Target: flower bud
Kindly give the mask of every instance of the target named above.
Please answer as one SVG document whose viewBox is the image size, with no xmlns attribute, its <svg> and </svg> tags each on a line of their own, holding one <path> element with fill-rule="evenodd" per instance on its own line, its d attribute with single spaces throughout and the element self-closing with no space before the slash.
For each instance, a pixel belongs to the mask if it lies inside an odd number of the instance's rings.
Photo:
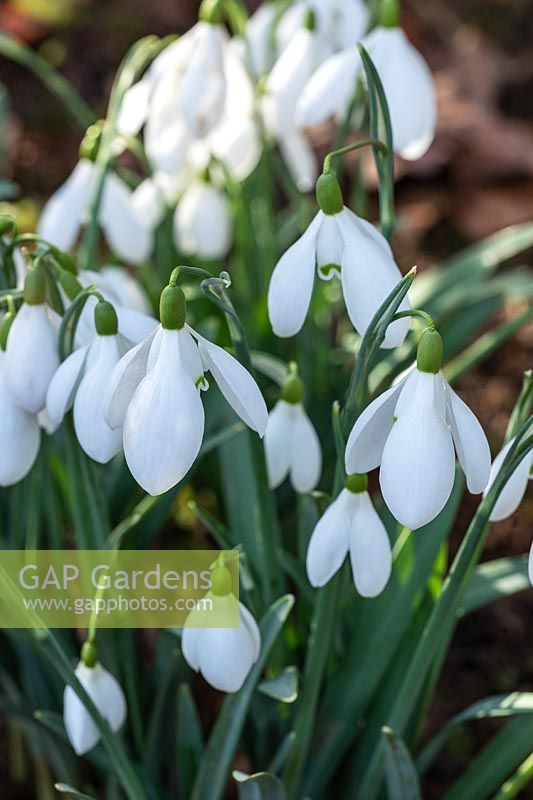
<svg viewBox="0 0 533 800">
<path fill-rule="evenodd" d="M 368 487 L 368 478 L 366 474 L 359 474 L 355 473 L 347 476 L 345 485 L 348 490 L 354 494 L 360 494 L 367 491 Z"/>
<path fill-rule="evenodd" d="M 328 172 L 321 175 L 318 179 L 316 186 L 316 193 L 317 201 L 322 211 L 328 215 L 334 215 L 339 213 L 343 210 L 344 206 L 343 198 L 341 188 L 338 180 L 334 174 Z"/>
<path fill-rule="evenodd" d="M 186 315 L 186 303 L 184 294 L 181 288 L 174 286 L 167 286 L 161 294 L 160 303 L 160 319 L 163 328 L 170 330 L 179 330 L 184 327 Z"/>
<path fill-rule="evenodd" d="M 96 161 L 100 144 L 101 137 L 104 124 L 104 120 L 100 120 L 88 128 L 84 136 L 80 145 L 79 152 L 80 159 L 87 159 L 93 162 Z"/>
<path fill-rule="evenodd" d="M 379 24 L 385 28 L 394 28 L 399 26 L 400 20 L 400 5 L 399 0 L 381 0 L 379 8 Z"/>
<path fill-rule="evenodd" d="M 216 596 L 226 596 L 231 592 L 232 584 L 231 574 L 225 566 L 217 566 L 212 570 L 211 577 L 211 591 Z"/>
<path fill-rule="evenodd" d="M 8 337 L 11 326 L 15 318 L 15 313 L 10 311 L 5 314 L 5 315 L 0 325 L 0 348 L 2 351 L 6 351 Z"/>
<path fill-rule="evenodd" d="M 46 297 L 46 279 L 44 273 L 40 267 L 37 267 L 30 270 L 27 274 L 25 279 L 23 297 L 24 302 L 29 305 L 40 305 L 44 304 Z"/>
<path fill-rule="evenodd" d="M 11 217 L 3 214 L 0 218 L 0 237 L 1 237 L 8 233 L 11 233 L 16 230 L 16 225 L 15 220 Z"/>
<path fill-rule="evenodd" d="M 112 336 L 118 334 L 118 321 L 116 312 L 112 304 L 106 301 L 99 301 L 96 306 L 94 314 L 95 326 L 98 335 L 103 336 Z"/>
<path fill-rule="evenodd" d="M 293 361 L 289 366 L 289 373 L 283 385 L 281 393 L 281 399 L 290 404 L 296 405 L 302 402 L 304 391 L 303 381 L 299 377 L 296 364 Z"/>
<path fill-rule="evenodd" d="M 93 642 L 87 641 L 82 645 L 81 655 L 81 659 L 84 665 L 88 668 L 93 668 L 96 664 L 98 660 L 98 654 L 96 645 Z"/>
<path fill-rule="evenodd" d="M 442 364 L 443 350 L 443 342 L 441 336 L 436 330 L 427 328 L 423 333 L 419 341 L 417 351 L 417 367 L 420 372 L 436 374 L 439 372 Z"/>
</svg>

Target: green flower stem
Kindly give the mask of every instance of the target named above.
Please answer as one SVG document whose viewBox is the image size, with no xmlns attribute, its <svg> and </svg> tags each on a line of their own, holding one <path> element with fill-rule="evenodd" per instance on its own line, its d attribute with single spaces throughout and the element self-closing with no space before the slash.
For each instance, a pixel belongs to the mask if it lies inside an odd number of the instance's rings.
<svg viewBox="0 0 533 800">
<path fill-rule="evenodd" d="M 6 34 L 0 33 L 0 55 L 8 58 L 26 68 L 66 107 L 75 122 L 84 130 L 94 122 L 94 113 L 73 88 L 71 84 L 44 59 L 30 48 L 19 43 Z"/>
<path fill-rule="evenodd" d="M 385 153 L 387 152 L 387 147 L 381 140 L 372 138 L 359 141 L 339 148 L 328 153 L 324 159 L 323 166 L 323 172 L 328 173 L 332 171 L 332 161 L 337 158 L 350 152 L 370 146 Z"/>
<path fill-rule="evenodd" d="M 129 51 L 120 67 L 111 92 L 107 116 L 104 124 L 96 162 L 97 170 L 97 179 L 95 191 L 90 209 L 89 223 L 81 250 L 81 264 L 84 269 L 93 268 L 97 249 L 99 225 L 99 214 L 102 201 L 106 177 L 113 155 L 112 150 L 117 131 L 117 127 L 120 110 L 125 93 L 135 82 L 146 66 L 160 50 L 161 44 L 160 40 L 154 36 L 147 36 L 135 44 Z"/>
<path fill-rule="evenodd" d="M 391 710 L 386 724 L 401 734 L 405 731 L 413 709 L 422 690 L 438 649 L 442 633 L 452 625 L 471 574 L 481 555 L 489 529 L 489 517 L 499 496 L 507 481 L 521 461 L 533 447 L 533 435 L 526 436 L 533 422 L 531 417 L 522 430 L 523 442 L 518 439 L 510 449 L 492 486 L 478 508 L 458 551 L 427 624 L 425 630 L 412 659 L 396 701 Z M 360 795 L 371 800 L 379 791 L 383 769 L 382 752 L 378 749 L 374 754 L 359 790 Z"/>
<path fill-rule="evenodd" d="M 430 330 L 435 330 L 435 324 L 431 316 L 426 312 L 422 310 L 418 309 L 411 309 L 396 313 L 393 318 L 393 321 L 409 317 L 422 319 Z"/>
</svg>

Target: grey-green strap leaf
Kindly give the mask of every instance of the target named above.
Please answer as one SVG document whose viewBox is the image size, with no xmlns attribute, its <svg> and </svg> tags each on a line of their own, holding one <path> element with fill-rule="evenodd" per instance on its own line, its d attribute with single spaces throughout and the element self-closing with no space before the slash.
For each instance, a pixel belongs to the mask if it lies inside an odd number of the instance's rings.
<svg viewBox="0 0 533 800">
<path fill-rule="evenodd" d="M 77 790 L 71 786 L 65 783 L 57 783 L 53 786 L 58 792 L 63 794 L 67 794 L 74 798 L 78 800 L 97 800 L 93 796 L 83 793 Z"/>
<path fill-rule="evenodd" d="M 385 776 L 389 800 L 421 800 L 421 793 L 418 775 L 410 754 L 402 739 L 389 726 L 382 729 L 385 748 Z"/>
<path fill-rule="evenodd" d="M 185 800 L 190 796 L 203 750 L 203 735 L 197 710 L 191 690 L 187 683 L 182 683 L 178 689 L 176 742 L 177 756 L 177 774 L 180 800 Z"/>
<path fill-rule="evenodd" d="M 259 691 L 271 698 L 286 703 L 292 703 L 297 699 L 298 693 L 298 669 L 294 666 L 289 666 L 274 678 L 265 680 L 260 683 L 258 687 Z"/>
<path fill-rule="evenodd" d="M 527 555 L 513 557 L 501 558 L 480 564 L 474 571 L 471 578 L 462 603 L 461 615 L 467 614 L 501 598 L 509 596 L 526 589 L 530 588 L 528 573 L 528 559 Z"/>
<path fill-rule="evenodd" d="M 249 776 L 241 772 L 236 771 L 232 774 L 239 786 L 239 800 L 286 800 L 286 794 L 282 783 L 278 777 L 270 773 L 265 772 L 252 775 Z"/>
</svg>

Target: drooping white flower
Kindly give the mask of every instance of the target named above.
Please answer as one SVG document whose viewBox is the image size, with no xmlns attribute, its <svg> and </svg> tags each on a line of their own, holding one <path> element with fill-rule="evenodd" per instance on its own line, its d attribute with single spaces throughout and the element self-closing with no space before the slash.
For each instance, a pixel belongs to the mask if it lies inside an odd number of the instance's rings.
<svg viewBox="0 0 533 800">
<path fill-rule="evenodd" d="M 338 183 L 332 174 L 321 176 L 317 185 L 317 194 L 321 208 L 305 232 L 286 252 L 278 262 L 271 277 L 268 293 L 268 308 L 271 324 L 275 334 L 284 337 L 294 336 L 303 326 L 310 304 L 316 272 L 321 280 L 329 280 L 336 275 L 340 278 L 344 299 L 349 317 L 357 332 L 363 335 L 377 310 L 402 277 L 386 239 L 369 223 L 344 206 Z M 386 348 L 398 347 L 403 341 L 409 328 L 409 320 L 403 319 L 393 322 L 388 329 L 382 346 Z M 410 308 L 406 297 L 399 310 Z M 323 186 L 328 189 L 328 197 L 324 198 Z"/>
<path fill-rule="evenodd" d="M 56 372 L 48 388 L 47 397 L 47 409 L 49 418 L 53 424 L 59 425 L 67 411 L 73 408 L 74 426 L 78 440 L 82 448 L 91 458 L 100 463 L 106 463 L 122 449 L 122 429 L 111 429 L 104 416 L 102 400 L 109 383 L 111 373 L 118 362 L 131 348 L 131 344 L 118 333 L 118 323 L 115 311 L 109 303 L 100 301 L 95 310 L 96 334 L 91 343 L 82 346 L 65 359 Z"/>
<path fill-rule="evenodd" d="M 375 65 L 383 85 L 391 118 L 394 151 L 406 159 L 415 160 L 424 155 L 433 140 L 436 123 L 436 102 L 433 82 L 430 70 L 420 53 L 411 45 L 400 28 L 378 26 L 361 41 Z M 302 127 L 319 124 L 332 116 L 342 117 L 346 115 L 355 89 L 356 81 L 362 70 L 362 63 L 357 47 L 350 47 L 326 60 L 313 75 L 302 93 L 296 112 L 296 123 Z"/>
<path fill-rule="evenodd" d="M 297 31 L 304 27 L 309 9 L 315 14 L 317 36 L 324 46 L 333 51 L 348 47 L 360 38 L 366 30 L 369 17 L 369 11 L 363 0 L 301 0 L 293 3 L 282 16 L 276 28 L 275 37 L 278 52 L 282 52 L 291 42 Z"/>
<path fill-rule="evenodd" d="M 233 221 L 230 201 L 224 192 L 206 181 L 198 179 L 190 184 L 182 196 L 176 208 L 174 219 L 174 239 L 177 248 L 186 255 L 195 255 L 199 258 L 210 260 L 224 258 L 230 250 L 233 237 Z"/>
<path fill-rule="evenodd" d="M 23 409 L 32 414 L 37 414 L 45 405 L 48 386 L 59 364 L 58 339 L 59 318 L 46 303 L 46 282 L 40 268 L 34 268 L 27 275 L 25 280 L 24 301 L 12 323 L 8 339 L 4 364 L 4 377 L 6 386 L 14 402 Z"/>
<path fill-rule="evenodd" d="M 225 32 L 220 25 L 200 21 L 196 26 L 195 44 L 181 79 L 180 92 L 181 111 L 191 136 L 195 138 L 200 138 L 210 133 L 221 119 L 224 111 L 226 92 L 226 84 L 223 66 L 223 57 Z"/>
<path fill-rule="evenodd" d="M 75 671 L 76 676 L 102 716 L 108 723 L 113 732 L 117 732 L 125 722 L 127 710 L 124 694 L 117 680 L 99 663 L 89 668 L 81 660 Z M 78 696 L 71 686 L 67 686 L 64 691 L 63 704 L 63 719 L 68 738 L 77 755 L 83 755 L 92 749 L 100 739 L 100 733 L 94 721 Z"/>
<path fill-rule="evenodd" d="M 163 212 L 163 204 L 149 178 L 133 190 L 113 172 L 109 171 L 105 180 L 99 216 L 99 222 L 109 246 L 115 254 L 129 263 L 140 264 L 149 257 L 153 244 L 153 232 Z M 75 243 L 81 229 L 86 222 L 96 189 L 98 176 L 98 166 L 86 158 L 82 158 L 66 181 L 49 199 L 43 208 L 38 225 L 38 232 L 43 238 L 64 250 L 70 250 Z M 157 197 L 158 206 L 147 203 L 147 198 Z"/>
<path fill-rule="evenodd" d="M 291 364 L 287 378 L 282 388 L 281 398 L 270 413 L 264 440 L 267 466 L 270 488 L 277 488 L 289 475 L 292 486 L 297 492 L 306 493 L 315 488 L 320 478 L 322 459 L 320 443 L 314 427 L 306 413 L 302 403 L 303 395 L 303 383 L 297 373 L 296 364 Z"/>
<path fill-rule="evenodd" d="M 264 400 L 252 376 L 239 362 L 223 349 L 203 338 L 185 323 L 185 303 L 182 291 L 173 285 L 163 291 L 161 307 L 162 326 L 147 339 L 124 356 L 113 371 L 105 401 L 107 420 L 112 428 L 123 427 L 123 442 L 126 461 L 137 482 L 152 495 L 164 493 L 184 477 L 197 457 L 202 442 L 204 429 L 204 412 L 199 390 L 209 388 L 203 371 L 210 371 L 225 398 L 245 423 L 262 436 L 266 428 L 268 416 Z"/>
<path fill-rule="evenodd" d="M 5 352 L 0 348 L 0 439 L 2 443 L 0 450 L 0 487 L 11 486 L 24 478 L 29 472 L 37 457 L 40 444 L 40 430 L 37 418 L 34 414 L 28 412 L 15 403 L 6 385 L 5 376 Z"/>
<path fill-rule="evenodd" d="M 518 508 L 525 494 L 533 465 L 533 451 L 524 457 L 504 486 L 494 506 L 489 519 L 492 523 L 503 520 L 513 515 Z M 516 437 L 512 437 L 504 446 L 494 460 L 491 468 L 489 480 L 483 496 L 488 493 L 501 468 L 506 456 L 513 444 Z"/>
<path fill-rule="evenodd" d="M 442 355 L 442 343 L 437 332 L 428 330 L 422 335 L 418 350 L 417 366 L 398 383 L 375 399 L 361 414 L 350 433 L 346 450 L 346 468 L 348 472 L 366 473 L 380 466 L 380 483 L 384 499 L 391 512 L 400 523 L 413 530 L 419 528 L 433 520 L 445 506 L 453 489 L 455 470 L 455 452 L 465 475 L 469 491 L 475 494 L 483 492 L 488 482 L 490 470 L 490 450 L 484 433 L 476 417 L 452 389 L 439 371 Z"/>
<path fill-rule="evenodd" d="M 200 672 L 206 681 L 217 690 L 231 693 L 239 691 L 253 665 L 259 657 L 261 645 L 260 632 L 254 618 L 243 604 L 239 602 L 240 625 L 236 628 L 217 628 L 193 627 L 202 624 L 199 615 L 206 612 L 193 611 L 186 620 L 182 635 L 182 652 L 186 661 L 196 672 Z M 236 599 L 232 594 L 225 596 L 212 597 L 220 613 L 224 613 L 224 604 L 228 606 L 227 614 L 232 614 Z M 212 594 L 208 591 L 207 598 Z"/>
<path fill-rule="evenodd" d="M 328 508 L 315 527 L 310 540 L 306 560 L 307 572 L 310 583 L 315 587 L 323 587 L 341 567 L 347 555 L 350 555 L 354 583 L 357 591 L 364 597 L 375 597 L 383 591 L 390 577 L 392 566 L 392 557 L 389 539 L 385 528 L 373 506 L 367 490 L 367 480 L 365 475 L 351 475 L 347 480 L 346 486 Z"/>
</svg>

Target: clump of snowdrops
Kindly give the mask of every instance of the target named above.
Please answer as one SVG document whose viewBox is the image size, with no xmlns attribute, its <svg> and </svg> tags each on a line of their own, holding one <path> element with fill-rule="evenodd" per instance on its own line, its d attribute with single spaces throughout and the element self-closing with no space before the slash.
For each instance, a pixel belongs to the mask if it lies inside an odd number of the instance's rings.
<svg viewBox="0 0 533 800">
<path fill-rule="evenodd" d="M 390 798 L 420 798 L 420 780 L 457 726 L 482 715 L 513 716 L 533 711 L 532 695 L 518 692 L 481 699 L 421 746 L 424 719 L 459 617 L 527 584 L 525 558 L 479 565 L 490 524 L 517 512 L 531 472 L 533 379 L 527 371 L 503 442 L 488 442 L 479 421 L 454 388 L 461 376 L 491 354 L 532 317 L 529 309 L 515 312 L 512 300 L 532 296 L 531 276 L 518 266 L 498 273 L 499 266 L 533 244 L 533 225 L 510 227 L 417 277 L 415 267 L 402 276 L 394 247 L 394 157 L 420 158 L 432 143 L 437 111 L 431 72 L 403 31 L 397 2 L 264 2 L 250 19 L 239 0 L 203 0 L 198 23 L 181 37 L 142 39 L 127 54 L 115 80 L 105 120 L 99 120 L 67 84 L 34 54 L 2 36 L 0 51 L 26 64 L 58 98 L 81 128 L 80 159 L 43 208 L 36 233 L 20 233 L 13 219 L 1 218 L 0 471 L 3 548 L 150 548 L 173 512 L 188 526 L 182 547 L 201 534 L 205 546 L 236 549 L 241 561 L 239 629 L 160 631 L 149 656 L 142 655 L 133 631 L 5 633 L 2 651 L 3 705 L 13 746 L 22 742 L 42 797 L 49 783 L 72 796 L 218 800 L 235 779 L 241 798 L 378 798 L 384 780 Z M 502 796 L 500 786 L 522 787 L 532 724 L 527 714 L 508 722 L 448 790 L 447 798 Z M 348 177 L 342 168 L 347 152 L 372 149 L 379 183 L 379 220 L 366 218 L 360 170 Z M 478 496 L 476 510 L 450 565 L 447 546 L 464 490 Z M 333 119 L 329 152 L 321 164 L 309 141 L 313 126 Z M 495 311 L 506 308 L 509 319 L 495 328 Z M 223 699 L 205 690 L 205 682 L 226 695 Z"/>
</svg>

